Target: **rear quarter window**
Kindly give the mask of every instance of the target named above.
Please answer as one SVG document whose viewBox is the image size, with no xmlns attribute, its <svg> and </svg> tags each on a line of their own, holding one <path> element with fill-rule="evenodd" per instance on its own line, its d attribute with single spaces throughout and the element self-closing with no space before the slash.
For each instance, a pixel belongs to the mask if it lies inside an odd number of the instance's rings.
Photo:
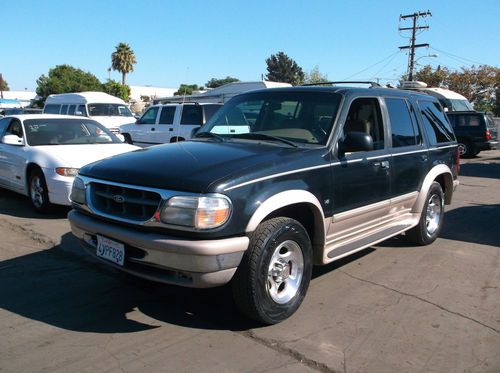
<svg viewBox="0 0 500 373">
<path fill-rule="evenodd" d="M 453 130 L 442 109 L 442 108 L 438 102 L 419 100 L 418 103 L 422 116 L 424 128 L 431 145 L 436 145 L 453 141 L 455 141 L 455 136 Z"/>
</svg>

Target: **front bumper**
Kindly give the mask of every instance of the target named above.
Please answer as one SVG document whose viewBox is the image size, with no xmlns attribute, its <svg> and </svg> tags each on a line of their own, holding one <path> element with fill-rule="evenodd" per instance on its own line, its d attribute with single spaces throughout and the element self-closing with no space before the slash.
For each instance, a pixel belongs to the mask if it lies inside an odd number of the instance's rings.
<svg viewBox="0 0 500 373">
<path fill-rule="evenodd" d="M 49 201 L 53 204 L 69 206 L 72 204 L 69 198 L 71 191 L 72 186 L 74 179 L 73 177 L 66 177 L 58 175 L 54 169 L 43 168 L 43 172 L 46 180 L 49 198 Z"/>
<path fill-rule="evenodd" d="M 130 228 L 96 219 L 75 210 L 71 210 L 68 217 L 73 234 L 80 239 L 85 249 L 95 257 L 107 264 L 121 270 L 146 279 L 166 283 L 190 287 L 202 288 L 220 286 L 230 281 L 234 274 L 249 243 L 249 238 L 245 236 L 213 240 L 193 240 L 177 238 L 156 233 L 140 231 Z M 125 244 L 125 262 L 123 267 L 96 256 L 96 234 L 110 238 Z"/>
</svg>

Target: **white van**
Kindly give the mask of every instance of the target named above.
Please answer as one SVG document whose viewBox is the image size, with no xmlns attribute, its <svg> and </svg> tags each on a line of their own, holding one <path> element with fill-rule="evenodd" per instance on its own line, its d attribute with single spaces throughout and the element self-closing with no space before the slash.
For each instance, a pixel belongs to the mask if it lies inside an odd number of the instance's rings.
<svg viewBox="0 0 500 373">
<path fill-rule="evenodd" d="M 114 96 L 101 92 L 81 92 L 77 93 L 54 94 L 47 97 L 43 111 L 43 113 L 51 114 L 74 115 L 88 117 L 95 120 L 111 130 L 113 132 L 118 133 L 118 126 L 123 124 L 134 123 L 135 119 L 127 104 L 122 100 Z"/>
<path fill-rule="evenodd" d="M 432 96 L 437 98 L 445 110 L 446 111 L 475 111 L 472 105 L 467 99 L 467 98 L 453 91 L 447 89 L 439 88 L 428 87 L 425 82 L 417 81 L 404 81 L 401 86 L 400 89 L 414 90 L 425 93 Z"/>
</svg>

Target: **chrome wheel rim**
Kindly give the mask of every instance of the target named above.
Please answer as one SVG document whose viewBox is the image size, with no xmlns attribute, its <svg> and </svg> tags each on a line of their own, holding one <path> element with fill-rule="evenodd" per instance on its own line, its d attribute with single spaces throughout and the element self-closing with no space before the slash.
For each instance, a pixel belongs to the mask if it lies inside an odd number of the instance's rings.
<svg viewBox="0 0 500 373">
<path fill-rule="evenodd" d="M 431 235 L 438 230 L 441 219 L 442 212 L 443 210 L 442 201 L 439 195 L 435 194 L 430 196 L 428 201 L 426 215 L 426 226 L 427 232 Z"/>
<path fill-rule="evenodd" d="M 43 205 L 44 201 L 44 197 L 43 195 L 44 191 L 40 177 L 36 176 L 35 176 L 31 179 L 30 188 L 30 193 L 31 199 L 34 205 L 38 208 L 39 208 Z"/>
<path fill-rule="evenodd" d="M 288 302 L 295 297 L 299 289 L 302 280 L 304 268 L 304 261 L 302 251 L 300 247 L 295 241 L 287 240 L 277 246 L 271 258 L 268 270 L 267 289 L 269 295 L 273 301 L 279 304 L 283 304 Z"/>
<path fill-rule="evenodd" d="M 458 149 L 461 156 L 465 154 L 467 151 L 467 145 L 462 143 L 458 144 Z"/>
</svg>

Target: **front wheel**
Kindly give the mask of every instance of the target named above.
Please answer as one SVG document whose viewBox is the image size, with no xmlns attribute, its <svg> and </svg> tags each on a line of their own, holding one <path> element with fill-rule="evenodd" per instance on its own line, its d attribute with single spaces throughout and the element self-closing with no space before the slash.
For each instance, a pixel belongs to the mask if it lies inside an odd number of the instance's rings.
<svg viewBox="0 0 500 373">
<path fill-rule="evenodd" d="M 444 215 L 444 195 L 441 186 L 438 182 L 433 182 L 428 193 L 426 202 L 419 221 L 418 225 L 406 232 L 406 237 L 411 241 L 419 245 L 428 245 L 435 241 L 439 234 L 442 228 Z"/>
<path fill-rule="evenodd" d="M 304 298 L 308 288 L 312 271 L 312 249 L 310 239 L 306 230 L 298 221 L 288 218 L 281 217 L 268 220 L 261 224 L 252 235 L 249 246 L 232 281 L 233 296 L 238 307 L 246 316 L 266 324 L 274 324 L 282 321 L 289 317 L 298 309 Z"/>
<path fill-rule="evenodd" d="M 48 212 L 51 206 L 48 195 L 48 190 L 46 182 L 43 173 L 40 169 L 36 168 L 30 173 L 29 182 L 29 195 L 31 203 L 34 208 L 37 212 L 43 213 Z"/>
</svg>

